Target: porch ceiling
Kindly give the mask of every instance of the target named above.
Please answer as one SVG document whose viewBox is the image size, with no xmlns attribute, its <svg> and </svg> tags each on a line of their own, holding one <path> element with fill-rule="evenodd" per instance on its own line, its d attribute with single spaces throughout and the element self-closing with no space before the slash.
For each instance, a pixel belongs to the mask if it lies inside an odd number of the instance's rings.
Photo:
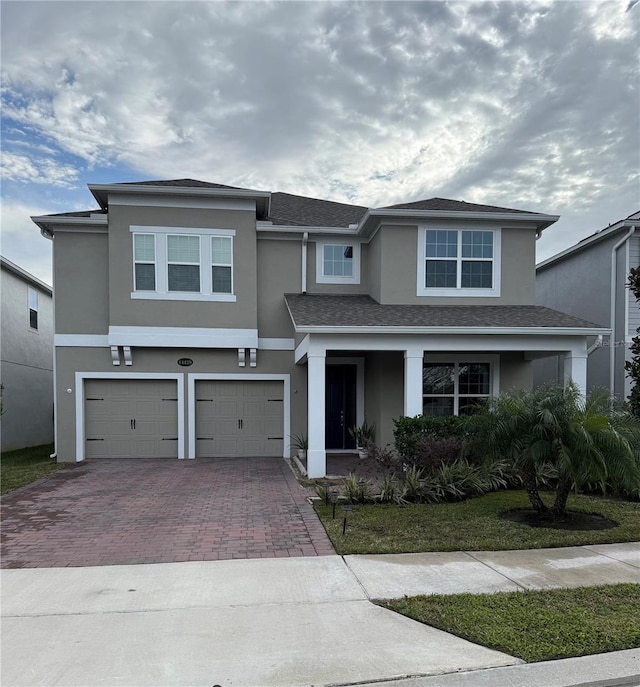
<svg viewBox="0 0 640 687">
<path fill-rule="evenodd" d="M 430 331 L 434 333 L 465 330 L 489 330 L 493 328 L 521 333 L 523 329 L 539 332 L 555 333 L 560 330 L 582 335 L 608 334 L 609 330 L 599 325 L 546 307 L 533 305 L 390 305 L 380 304 L 367 295 L 285 294 L 285 301 L 297 332 L 332 331 L 338 333 L 347 329 L 351 331 L 361 328 L 363 332 L 373 329 L 391 331 L 395 328 L 405 331 L 415 328 L 416 332 Z"/>
</svg>

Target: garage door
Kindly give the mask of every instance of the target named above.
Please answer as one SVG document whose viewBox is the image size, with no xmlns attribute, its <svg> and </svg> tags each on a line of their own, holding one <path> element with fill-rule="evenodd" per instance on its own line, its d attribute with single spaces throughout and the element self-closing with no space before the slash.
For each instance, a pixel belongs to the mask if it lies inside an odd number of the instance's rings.
<svg viewBox="0 0 640 687">
<path fill-rule="evenodd" d="M 85 454 L 86 458 L 109 457 L 178 457 L 177 382 L 172 380 L 101 380 L 85 380 Z"/>
<path fill-rule="evenodd" d="M 203 381 L 196 382 L 196 457 L 275 456 L 283 456 L 283 382 L 277 381 Z"/>
</svg>

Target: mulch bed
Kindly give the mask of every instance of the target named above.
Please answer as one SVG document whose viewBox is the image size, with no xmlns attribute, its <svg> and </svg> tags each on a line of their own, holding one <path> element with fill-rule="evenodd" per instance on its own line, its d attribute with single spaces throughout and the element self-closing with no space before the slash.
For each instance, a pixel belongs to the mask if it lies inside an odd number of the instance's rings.
<svg viewBox="0 0 640 687">
<path fill-rule="evenodd" d="M 553 518 L 550 514 L 546 516 L 541 515 L 532 509 L 518 508 L 501 513 L 500 517 L 517 523 L 524 524 L 534 527 L 561 530 L 583 531 L 592 530 L 604 530 L 616 527 L 619 523 L 596 513 L 590 513 L 579 511 L 567 511 L 565 515 L 560 518 Z"/>
</svg>

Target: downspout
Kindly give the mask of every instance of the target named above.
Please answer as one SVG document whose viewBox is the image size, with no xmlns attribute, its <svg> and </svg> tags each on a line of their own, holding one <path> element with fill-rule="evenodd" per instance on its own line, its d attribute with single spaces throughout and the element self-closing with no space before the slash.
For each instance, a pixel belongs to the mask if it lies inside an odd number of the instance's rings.
<svg viewBox="0 0 640 687">
<path fill-rule="evenodd" d="M 301 268 L 302 279 L 301 290 L 302 294 L 306 294 L 307 290 L 307 254 L 308 232 L 304 232 L 302 239 L 302 270 Z"/>
<path fill-rule="evenodd" d="M 636 227 L 632 226 L 627 233 L 612 247 L 611 256 L 610 313 L 610 324 L 611 332 L 610 336 L 609 365 L 609 374 L 610 380 L 609 387 L 610 393 L 613 397 L 615 389 L 615 345 L 616 303 L 617 269 L 617 252 L 620 247 L 628 241 L 635 231 Z"/>
</svg>

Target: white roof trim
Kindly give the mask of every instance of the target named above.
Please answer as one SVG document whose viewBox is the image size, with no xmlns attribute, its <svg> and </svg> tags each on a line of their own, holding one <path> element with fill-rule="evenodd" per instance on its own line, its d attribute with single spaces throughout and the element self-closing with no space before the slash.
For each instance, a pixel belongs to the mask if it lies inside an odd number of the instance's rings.
<svg viewBox="0 0 640 687">
<path fill-rule="evenodd" d="M 302 234 L 306 232 L 310 234 L 340 234 L 348 236 L 355 236 L 358 230 L 354 228 L 336 227 L 314 226 L 284 225 L 274 225 L 269 222 L 257 222 L 257 232 L 272 233 L 298 233 Z"/>
<path fill-rule="evenodd" d="M 380 326 L 347 326 L 341 327 L 319 326 L 295 326 L 295 331 L 300 333 L 317 334 L 411 334 L 422 335 L 427 334 L 452 335 L 525 335 L 586 336 L 607 335 L 611 333 L 610 328 L 600 327 L 586 328 L 578 327 L 574 328 L 568 327 L 458 327 Z"/>
<path fill-rule="evenodd" d="M 31 274 L 11 261 L 0 255 L 0 263 L 2 268 L 14 274 L 20 278 L 51 296 L 52 294 L 52 287 Z"/>
</svg>

